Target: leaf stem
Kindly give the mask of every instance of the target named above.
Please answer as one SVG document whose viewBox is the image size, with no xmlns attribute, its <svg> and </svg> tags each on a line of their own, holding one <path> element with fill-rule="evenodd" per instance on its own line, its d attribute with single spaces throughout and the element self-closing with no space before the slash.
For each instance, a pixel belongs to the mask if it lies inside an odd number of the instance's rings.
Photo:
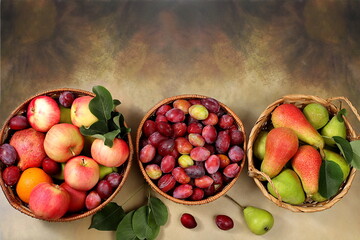
<svg viewBox="0 0 360 240">
<path fill-rule="evenodd" d="M 146 184 L 147 183 L 143 183 L 143 185 L 142 185 L 138 188 L 134 194 L 133 194 L 122 204 L 123 206 L 135 196 L 139 191 L 143 189 Z"/>
<path fill-rule="evenodd" d="M 229 199 L 234 203 L 241 208 L 242 211 L 246 208 L 241 205 L 235 200 L 231 197 L 229 195 L 225 194 L 225 197 Z"/>
</svg>

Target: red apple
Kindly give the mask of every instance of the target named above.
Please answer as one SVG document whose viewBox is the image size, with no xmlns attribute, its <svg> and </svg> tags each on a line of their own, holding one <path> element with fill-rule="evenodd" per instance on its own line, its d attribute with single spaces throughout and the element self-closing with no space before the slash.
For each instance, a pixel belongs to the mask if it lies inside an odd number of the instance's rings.
<svg viewBox="0 0 360 240">
<path fill-rule="evenodd" d="M 89 102 L 94 98 L 90 96 L 83 96 L 75 99 L 71 107 L 71 120 L 74 125 L 78 127 L 85 126 L 83 127 L 88 127 L 90 126 L 97 121 L 98 121 L 97 117 L 92 114 L 89 108 Z"/>
<path fill-rule="evenodd" d="M 67 123 L 61 123 L 53 126 L 46 134 L 44 142 L 44 148 L 46 153 L 49 157 L 55 161 L 60 162 L 65 162 L 71 158 L 75 156 L 79 155 L 83 148 L 84 144 L 84 138 L 80 132 L 79 128 L 71 124 Z"/>
<path fill-rule="evenodd" d="M 128 145 L 123 139 L 115 138 L 113 144 L 111 148 L 105 145 L 103 140 L 101 139 L 96 139 L 93 143 L 91 147 L 91 154 L 92 158 L 96 160 L 99 164 L 109 167 L 118 167 L 122 165 L 128 158 L 130 153 L 129 151 L 129 147 Z"/>
<path fill-rule="evenodd" d="M 64 188 L 69 194 L 71 199 L 68 211 L 71 212 L 77 212 L 83 210 L 85 207 L 85 201 L 87 193 L 84 191 L 80 191 L 73 188 L 68 185 L 67 183 L 63 182 L 60 186 Z"/>
<path fill-rule="evenodd" d="M 70 196 L 68 192 L 62 187 L 58 185 L 49 183 L 40 183 L 31 191 L 29 203 L 29 207 L 32 212 L 38 217 L 47 220 L 53 220 L 58 219 L 65 215 L 69 208 L 70 204 Z"/>
<path fill-rule="evenodd" d="M 71 187 L 77 190 L 84 191 L 88 191 L 96 185 L 99 180 L 99 166 L 97 162 L 93 159 L 85 156 L 77 156 L 72 158 L 66 162 L 64 170 L 64 179 L 67 184 Z"/>
<path fill-rule="evenodd" d="M 31 100 L 28 106 L 27 113 L 27 117 L 31 127 L 38 131 L 42 132 L 46 132 L 55 124 L 59 123 L 60 119 L 60 109 L 56 101 L 52 98 L 48 96 L 38 96 Z"/>
<path fill-rule="evenodd" d="M 16 149 L 19 159 L 18 166 L 22 171 L 28 168 L 33 167 L 40 167 L 43 159 L 46 157 L 46 154 L 43 147 L 45 135 L 44 133 L 39 132 L 32 128 L 16 131 L 10 140 L 10 145 Z"/>
</svg>

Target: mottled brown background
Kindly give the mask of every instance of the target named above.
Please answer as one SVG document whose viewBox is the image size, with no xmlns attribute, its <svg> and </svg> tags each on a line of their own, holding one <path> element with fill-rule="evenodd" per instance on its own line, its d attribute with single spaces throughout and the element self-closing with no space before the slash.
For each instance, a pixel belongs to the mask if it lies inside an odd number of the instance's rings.
<svg viewBox="0 0 360 240">
<path fill-rule="evenodd" d="M 134 1 L 88 0 L 76 1 L 54 0 L 1 0 L 1 69 L 0 122 L 4 121 L 11 111 L 23 101 L 36 93 L 50 89 L 65 87 L 79 88 L 91 91 L 92 86 L 101 84 L 108 88 L 114 96 L 122 101 L 120 108 L 133 132 L 134 140 L 137 126 L 148 109 L 164 98 L 180 94 L 193 93 L 212 96 L 232 108 L 244 122 L 248 135 L 257 118 L 269 104 L 284 95 L 297 93 L 315 95 L 325 98 L 336 96 L 346 96 L 359 110 L 360 51 L 360 2 L 356 0 L 342 1 L 305 0 L 301 1 L 260 0 L 252 1 L 175 1 Z M 356 177 L 349 194 L 331 209 L 324 212 L 309 214 L 295 214 L 277 207 L 265 198 L 246 175 L 246 169 L 237 183 L 229 193 L 244 204 L 251 204 L 268 209 L 274 214 L 276 221 L 274 229 L 263 238 L 268 239 L 354 239 L 360 234 L 359 206 L 360 182 Z M 199 239 L 252 239 L 256 237 L 247 230 L 237 208 L 225 199 L 221 199 L 206 206 L 186 207 L 166 201 L 170 211 L 169 223 L 162 228 L 159 239 L 182 239 L 191 237 Z M 27 217 L 8 206 L 3 195 L 0 199 L 1 204 L 0 239 L 85 239 L 113 238 L 113 233 L 87 230 L 90 218 L 71 223 L 57 224 L 43 222 Z M 121 205 L 143 182 L 135 165 L 131 177 L 115 200 Z M 213 225 L 212 217 L 218 213 L 228 214 L 235 219 L 236 228 L 228 232 L 221 232 Z M 181 213 L 187 211 L 199 217 L 199 227 L 193 231 L 186 230 L 180 226 L 178 219 Z M 144 195 L 140 193 L 123 207 L 129 209 L 142 203 Z M 354 125 L 359 133 L 359 124 L 354 121 Z M 23 229 L 17 225 L 27 225 Z"/>
</svg>

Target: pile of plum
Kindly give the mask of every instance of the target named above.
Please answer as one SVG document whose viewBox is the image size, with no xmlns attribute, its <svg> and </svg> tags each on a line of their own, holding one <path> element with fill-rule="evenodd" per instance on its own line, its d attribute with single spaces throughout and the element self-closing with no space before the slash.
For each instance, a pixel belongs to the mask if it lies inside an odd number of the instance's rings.
<svg viewBox="0 0 360 240">
<path fill-rule="evenodd" d="M 191 201 L 200 201 L 218 193 L 239 174 L 244 156 L 244 134 L 232 114 L 228 113 L 215 98 L 190 98 L 188 99 L 178 99 L 174 101 L 160 106 L 142 125 L 142 134 L 139 143 L 139 158 L 148 176 L 160 190 L 175 198 Z"/>
</svg>

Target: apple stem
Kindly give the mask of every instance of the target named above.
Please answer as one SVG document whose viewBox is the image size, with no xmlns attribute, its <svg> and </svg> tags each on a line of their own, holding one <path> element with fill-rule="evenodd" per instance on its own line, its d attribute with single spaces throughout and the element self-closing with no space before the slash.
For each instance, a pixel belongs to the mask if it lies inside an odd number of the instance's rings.
<svg viewBox="0 0 360 240">
<path fill-rule="evenodd" d="M 76 154 L 73 150 L 72 148 L 69 148 L 70 151 L 73 156 L 76 156 Z"/>
<path fill-rule="evenodd" d="M 233 202 L 238 206 L 240 207 L 242 211 L 246 208 L 241 205 L 235 200 L 231 197 L 229 195 L 225 194 L 225 197 L 229 199 Z"/>
</svg>

